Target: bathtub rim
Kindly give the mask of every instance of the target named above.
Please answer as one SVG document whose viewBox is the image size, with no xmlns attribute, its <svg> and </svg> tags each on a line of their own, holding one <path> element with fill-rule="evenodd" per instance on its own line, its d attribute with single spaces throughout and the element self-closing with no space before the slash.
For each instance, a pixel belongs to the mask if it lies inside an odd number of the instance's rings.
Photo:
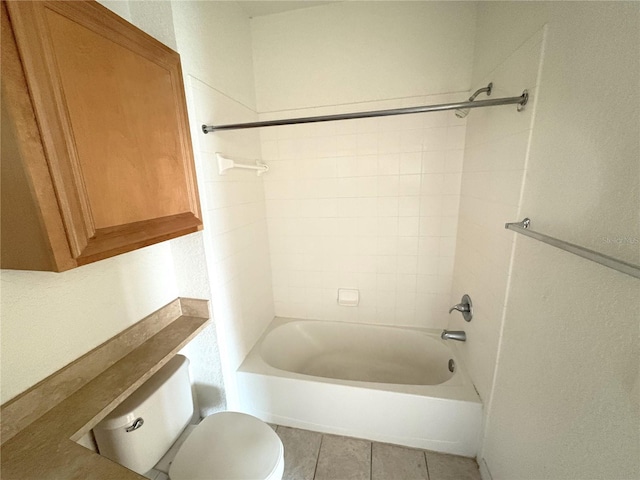
<svg viewBox="0 0 640 480">
<path fill-rule="evenodd" d="M 456 401 L 476 403 L 482 405 L 482 402 L 468 374 L 455 349 L 446 342 L 439 338 L 440 330 L 420 327 L 387 325 L 305 319 L 275 316 L 237 369 L 237 373 L 247 373 L 293 379 L 304 382 L 321 383 L 370 390 L 381 391 Z M 315 376 L 282 370 L 272 366 L 263 359 L 261 352 L 261 347 L 264 340 L 273 330 L 293 322 L 315 322 L 325 324 L 342 324 L 347 323 L 360 326 L 366 326 L 415 331 L 426 333 L 447 348 L 456 365 L 456 373 L 446 382 L 434 385 L 414 385 L 381 383 L 338 379 Z"/>
</svg>

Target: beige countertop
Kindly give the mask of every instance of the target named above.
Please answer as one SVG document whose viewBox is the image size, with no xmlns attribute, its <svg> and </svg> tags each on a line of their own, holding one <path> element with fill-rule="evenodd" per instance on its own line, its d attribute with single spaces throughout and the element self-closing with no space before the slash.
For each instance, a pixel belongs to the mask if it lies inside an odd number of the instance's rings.
<svg viewBox="0 0 640 480">
<path fill-rule="evenodd" d="M 176 318 L 165 320 L 162 327 L 118 359 L 105 362 L 110 366 L 53 406 L 49 405 L 46 412 L 26 425 L 13 426 L 14 436 L 3 442 L 1 450 L 1 476 L 3 480 L 14 479 L 18 480 L 80 479 L 85 480 L 89 478 L 123 480 L 145 478 L 111 461 L 76 443 L 81 438 L 161 367 L 208 324 L 208 307 L 205 301 L 194 302 L 205 302 L 205 308 L 194 309 L 199 316 L 185 315 L 181 310 Z M 46 382 L 55 380 L 55 374 L 28 391 L 29 395 L 21 396 L 17 401 L 45 404 L 42 392 L 46 392 Z M 3 405 L 3 423 L 17 417 L 16 408 L 10 410 Z M 91 362 L 92 357 L 88 353 L 84 363 Z M 109 341 L 101 347 L 109 347 Z M 32 418 L 39 413 L 31 413 Z M 83 365 L 73 365 L 79 368 Z M 101 354 L 104 358 L 104 349 Z"/>
</svg>

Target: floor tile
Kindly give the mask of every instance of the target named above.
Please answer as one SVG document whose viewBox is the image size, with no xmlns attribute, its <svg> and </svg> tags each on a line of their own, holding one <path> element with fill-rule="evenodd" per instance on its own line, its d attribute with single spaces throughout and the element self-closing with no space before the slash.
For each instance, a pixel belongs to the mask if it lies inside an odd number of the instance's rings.
<svg viewBox="0 0 640 480">
<path fill-rule="evenodd" d="M 284 446 L 284 454 L 285 468 L 283 480 L 313 480 L 322 437 L 322 434 L 315 432 L 280 426 L 278 426 L 276 432 L 281 439 Z"/>
<path fill-rule="evenodd" d="M 387 444 L 373 443 L 372 448 L 372 480 L 428 480 L 428 476 L 424 452 L 422 450 L 418 450 Z"/>
<path fill-rule="evenodd" d="M 327 435 L 323 435 L 316 473 L 315 480 L 369 480 L 371 472 L 371 442 L 357 439 Z"/>
<path fill-rule="evenodd" d="M 155 480 L 158 475 L 159 471 L 158 471 L 154 469 L 149 470 L 151 471 L 146 472 L 143 476 L 150 480 Z"/>
<path fill-rule="evenodd" d="M 462 457 L 431 452 L 426 452 L 427 463 L 430 480 L 481 480 L 478 466 L 475 460 L 470 458 Z"/>
</svg>

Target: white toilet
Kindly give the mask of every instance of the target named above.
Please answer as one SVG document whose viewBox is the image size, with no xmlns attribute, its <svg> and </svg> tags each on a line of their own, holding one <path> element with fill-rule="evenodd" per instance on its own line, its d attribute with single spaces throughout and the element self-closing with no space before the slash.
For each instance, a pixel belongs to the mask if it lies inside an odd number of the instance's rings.
<svg viewBox="0 0 640 480">
<path fill-rule="evenodd" d="M 266 424 L 253 416 L 236 412 L 222 412 L 207 417 L 196 426 L 188 425 L 193 416 L 193 402 L 188 371 L 189 360 L 181 355 L 177 355 L 163 367 L 94 428 L 94 433 L 100 454 L 142 475 L 154 468 L 168 474 L 171 480 L 281 480 L 284 469 L 284 448 L 277 434 Z"/>
</svg>

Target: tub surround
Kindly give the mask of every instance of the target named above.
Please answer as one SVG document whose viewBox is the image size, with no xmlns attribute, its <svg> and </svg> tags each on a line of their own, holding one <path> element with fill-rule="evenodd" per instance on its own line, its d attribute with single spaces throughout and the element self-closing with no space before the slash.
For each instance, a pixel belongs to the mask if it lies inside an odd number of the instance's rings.
<svg viewBox="0 0 640 480">
<path fill-rule="evenodd" d="M 87 433 L 103 418 L 165 364 L 209 323 L 208 302 L 204 300 L 184 299 L 180 298 L 162 308 L 2 406 L 2 479 L 34 479 L 51 478 L 84 479 L 98 476 L 103 479 L 139 479 L 143 477 L 75 443 Z"/>
<path fill-rule="evenodd" d="M 277 316 L 374 324 L 445 328 L 447 319 L 439 314 L 448 308 L 457 231 L 457 217 L 466 120 L 457 118 L 451 111 L 375 118 L 261 129 L 263 159 L 271 168 L 264 181 L 275 310 Z M 260 114 L 262 120 L 370 111 L 454 102 L 468 99 L 468 91 L 450 94 L 322 107 Z M 357 289 L 360 293 L 358 305 L 348 309 L 335 303 L 337 289 Z"/>
</svg>

